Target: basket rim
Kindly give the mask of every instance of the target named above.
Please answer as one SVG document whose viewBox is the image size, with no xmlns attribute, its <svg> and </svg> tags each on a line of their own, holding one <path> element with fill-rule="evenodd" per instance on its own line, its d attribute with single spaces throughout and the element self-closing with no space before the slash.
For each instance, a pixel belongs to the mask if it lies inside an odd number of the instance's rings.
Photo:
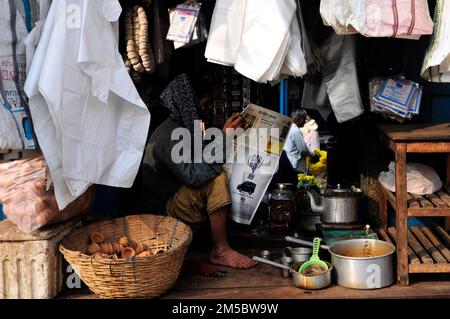
<svg viewBox="0 0 450 319">
<path fill-rule="evenodd" d="M 59 246 L 59 251 L 66 257 L 67 254 L 77 258 L 102 263 L 109 265 L 114 264 L 134 264 L 138 262 L 145 262 L 161 258 L 165 258 L 174 254 L 190 245 L 193 239 L 193 235 L 191 227 L 182 221 L 174 218 L 170 216 L 149 214 L 142 214 L 138 215 L 130 215 L 104 220 L 86 225 L 80 225 L 71 230 L 62 240 Z M 137 258 L 136 255 L 129 259 L 122 258 L 114 259 L 92 255 L 88 255 L 80 251 L 72 250 L 64 246 L 65 241 L 72 233 L 89 226 L 93 226 L 98 225 L 116 220 L 120 220 L 132 217 L 150 217 L 148 216 L 157 217 L 162 217 L 162 219 L 171 220 L 180 223 L 185 226 L 188 234 L 187 238 L 184 242 L 174 249 L 168 252 L 161 254 Z"/>
</svg>

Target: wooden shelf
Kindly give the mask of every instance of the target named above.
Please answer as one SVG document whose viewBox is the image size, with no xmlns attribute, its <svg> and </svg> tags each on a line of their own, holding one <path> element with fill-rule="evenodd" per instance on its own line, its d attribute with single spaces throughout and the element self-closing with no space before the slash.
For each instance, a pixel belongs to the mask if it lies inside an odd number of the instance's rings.
<svg viewBox="0 0 450 319">
<path fill-rule="evenodd" d="M 436 225 L 432 227 L 412 227 L 408 229 L 408 245 L 407 249 L 409 268 L 409 273 L 450 273 L 450 235 L 443 229 L 439 226 Z M 380 237 L 386 241 L 393 243 L 395 246 L 397 239 L 397 232 L 395 227 L 389 227 L 387 232 L 381 229 L 380 232 Z"/>
<path fill-rule="evenodd" d="M 443 185 L 450 186 L 450 123 L 443 124 L 399 125 L 380 125 L 380 140 L 390 149 L 394 152 L 396 165 L 395 169 L 396 191 L 395 195 L 380 185 L 379 198 L 379 217 L 384 233 L 395 234 L 397 241 L 397 280 L 402 285 L 409 285 L 409 273 L 416 272 L 449 272 L 448 257 L 445 264 L 437 252 L 428 256 L 425 249 L 420 249 L 421 245 L 414 236 L 418 236 L 428 244 L 426 237 L 415 229 L 416 235 L 412 234 L 413 229 L 408 229 L 408 217 L 445 217 L 445 230 L 450 232 L 450 193 L 448 189 L 428 196 L 416 196 L 407 193 L 407 155 L 411 153 L 446 153 L 446 174 Z M 396 231 L 387 229 L 387 205 L 388 201 L 393 207 L 396 215 Z"/>
<path fill-rule="evenodd" d="M 448 189 L 446 190 L 442 190 L 433 194 L 429 195 L 421 196 L 410 194 L 408 193 L 407 205 L 408 209 L 408 217 L 446 217 L 450 216 L 450 193 Z M 383 193 L 390 204 L 395 208 L 396 206 L 396 199 L 395 194 L 380 184 L 380 188 Z"/>
</svg>

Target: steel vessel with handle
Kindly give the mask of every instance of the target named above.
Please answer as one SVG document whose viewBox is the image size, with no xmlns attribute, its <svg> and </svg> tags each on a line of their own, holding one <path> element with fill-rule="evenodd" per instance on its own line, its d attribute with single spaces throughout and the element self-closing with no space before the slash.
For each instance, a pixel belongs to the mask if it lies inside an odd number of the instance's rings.
<svg viewBox="0 0 450 319">
<path fill-rule="evenodd" d="M 295 263 L 290 266 L 285 265 L 268 260 L 255 256 L 254 255 L 253 259 L 259 262 L 267 264 L 276 267 L 288 270 L 291 272 L 294 284 L 297 288 L 309 290 L 315 290 L 322 289 L 328 287 L 331 283 L 331 275 L 333 267 L 330 263 L 327 263 L 329 269 L 320 274 L 312 276 L 308 276 L 300 274 L 298 270 L 302 263 Z"/>
<path fill-rule="evenodd" d="M 355 188 L 349 189 L 341 189 L 339 184 L 338 188 L 333 190 L 331 189 L 326 190 L 320 198 L 320 203 L 316 203 L 315 197 L 313 194 L 317 191 L 307 191 L 308 195 L 309 195 L 311 208 L 313 212 L 320 213 L 320 218 L 322 222 L 336 224 L 349 223 L 358 222 L 358 207 L 361 196 L 361 192 L 356 190 Z"/>
<path fill-rule="evenodd" d="M 376 289 L 386 287 L 393 284 L 395 280 L 394 265 L 394 260 L 395 246 L 387 242 L 374 239 L 353 239 L 337 242 L 330 246 L 322 245 L 320 247 L 328 250 L 331 255 L 331 263 L 335 269 L 337 284 L 344 287 L 358 289 Z M 286 236 L 285 239 L 289 242 L 308 246 L 312 246 L 311 242 L 292 237 Z"/>
</svg>

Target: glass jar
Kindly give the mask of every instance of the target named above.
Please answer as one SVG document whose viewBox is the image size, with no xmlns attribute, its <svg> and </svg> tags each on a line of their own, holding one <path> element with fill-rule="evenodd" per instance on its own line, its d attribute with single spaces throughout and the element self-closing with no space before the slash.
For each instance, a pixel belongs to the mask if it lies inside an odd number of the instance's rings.
<svg viewBox="0 0 450 319">
<path fill-rule="evenodd" d="M 295 212 L 295 199 L 293 189 L 293 184 L 283 183 L 279 183 L 273 191 L 271 195 L 270 226 L 272 232 L 287 232 L 291 224 L 292 218 Z"/>
</svg>

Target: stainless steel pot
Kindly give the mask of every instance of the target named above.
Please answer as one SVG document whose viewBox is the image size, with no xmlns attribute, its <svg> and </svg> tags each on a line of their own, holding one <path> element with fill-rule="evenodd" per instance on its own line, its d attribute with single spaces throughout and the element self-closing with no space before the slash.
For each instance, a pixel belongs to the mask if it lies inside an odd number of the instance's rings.
<svg viewBox="0 0 450 319">
<path fill-rule="evenodd" d="M 294 284 L 297 288 L 309 290 L 315 290 L 322 289 L 328 287 L 331 283 L 331 275 L 333 267 L 330 263 L 328 263 L 329 269 L 325 272 L 321 274 L 313 276 L 306 276 L 297 272 L 302 263 L 295 263 L 289 267 L 285 265 L 254 256 L 253 259 L 259 262 L 267 264 L 276 267 L 288 270 L 291 272 Z"/>
<path fill-rule="evenodd" d="M 336 274 L 337 284 L 344 287 L 358 289 L 376 289 L 386 287 L 393 284 L 395 280 L 394 265 L 394 260 L 395 246 L 387 242 L 374 239 L 353 239 L 351 240 L 345 240 L 335 243 L 331 246 L 321 245 L 321 248 L 328 249 L 331 255 L 331 262 L 336 270 Z M 313 244 L 309 242 L 288 236 L 284 238 L 289 242 L 311 246 Z"/>
<path fill-rule="evenodd" d="M 287 247 L 283 248 L 282 253 L 283 257 L 292 257 L 294 262 L 296 263 L 308 261 L 312 254 L 312 250 L 311 248 L 299 247 L 293 247 L 295 248 L 290 247 Z M 287 253 L 289 250 L 290 254 Z"/>
<path fill-rule="evenodd" d="M 333 190 L 327 190 L 324 195 L 320 197 L 320 202 L 318 205 L 312 192 L 308 190 L 308 194 L 310 199 L 311 209 L 315 212 L 321 214 L 321 221 L 325 223 L 352 223 L 358 221 L 358 209 L 361 192 L 351 190 L 339 189 Z"/>
</svg>

